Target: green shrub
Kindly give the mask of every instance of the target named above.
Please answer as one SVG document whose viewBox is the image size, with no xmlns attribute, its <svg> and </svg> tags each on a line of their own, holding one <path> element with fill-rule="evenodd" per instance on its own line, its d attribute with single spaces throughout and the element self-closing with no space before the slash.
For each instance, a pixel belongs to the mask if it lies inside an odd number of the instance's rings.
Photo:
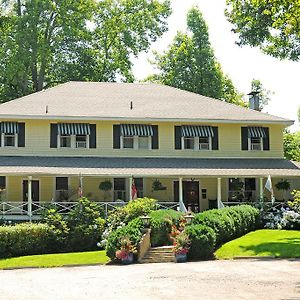
<svg viewBox="0 0 300 300">
<path fill-rule="evenodd" d="M 42 221 L 47 224 L 54 233 L 54 240 L 52 244 L 52 248 L 59 252 L 65 250 L 67 246 L 67 240 L 70 229 L 69 228 L 66 221 L 64 220 L 62 215 L 58 213 L 55 209 L 50 209 L 45 212 Z"/>
<path fill-rule="evenodd" d="M 225 242 L 230 240 L 230 239 L 233 235 L 235 231 L 234 224 L 231 218 L 221 211 L 221 210 L 214 209 L 212 210 L 206 211 L 202 213 L 197 214 L 193 220 L 193 224 L 197 224 L 204 225 L 211 227 L 214 231 L 216 235 L 216 245 L 220 245 Z"/>
<path fill-rule="evenodd" d="M 12 226 L 0 226 L 0 257 L 4 258 L 9 257 L 27 255 L 41 254 L 46 253 L 51 253 L 53 249 L 53 241 L 55 241 L 55 233 L 48 225 L 44 224 L 22 223 Z"/>
<path fill-rule="evenodd" d="M 183 217 L 182 213 L 174 210 L 156 210 L 158 211 L 153 211 L 148 215 L 152 218 L 150 219 L 151 235 L 151 245 L 155 247 L 155 246 L 170 245 L 172 244 L 172 242 L 169 235 L 170 235 L 171 229 L 173 224 L 177 226 L 179 224 L 179 220 Z"/>
<path fill-rule="evenodd" d="M 91 202 L 86 198 L 81 198 L 75 208 L 68 214 L 67 219 L 67 224 L 70 229 L 67 241 L 67 247 L 72 251 L 84 251 L 89 250 L 96 249 L 97 243 L 101 238 L 105 225 L 105 220 L 101 218 L 102 213 L 99 209 L 96 204 Z"/>
<path fill-rule="evenodd" d="M 116 228 L 121 224 L 127 224 L 132 220 L 140 216 L 149 214 L 151 211 L 156 209 L 156 200 L 148 198 L 137 198 L 139 199 L 131 200 L 126 206 L 118 208 L 117 208 L 111 212 L 110 213 L 107 219 L 107 223 L 114 229 Z"/>
<path fill-rule="evenodd" d="M 249 205 L 238 205 L 240 206 L 229 207 L 222 209 L 215 209 L 203 212 L 196 215 L 193 221 L 193 224 L 197 224 L 206 225 L 210 227 L 215 231 L 216 235 L 216 245 L 219 246 L 224 243 L 242 235 L 257 228 L 258 226 L 259 215 L 259 211 L 255 208 Z"/>
<path fill-rule="evenodd" d="M 111 258 L 112 260 L 116 258 L 115 257 L 116 251 L 120 249 L 121 245 L 121 240 L 126 237 L 127 238 L 131 241 L 132 245 L 132 246 L 137 247 L 142 237 L 142 234 L 143 224 L 142 220 L 138 217 L 139 218 L 134 219 L 124 226 L 115 230 L 109 235 L 106 246 L 106 252 L 107 256 Z"/>
<path fill-rule="evenodd" d="M 185 231 L 188 235 L 190 240 L 191 240 L 191 245 L 188 254 L 188 258 L 192 260 L 205 259 L 209 259 L 213 257 L 216 239 L 216 235 L 214 231 L 211 227 L 203 225 L 195 224 L 197 225 L 192 225 L 186 226 Z"/>
</svg>

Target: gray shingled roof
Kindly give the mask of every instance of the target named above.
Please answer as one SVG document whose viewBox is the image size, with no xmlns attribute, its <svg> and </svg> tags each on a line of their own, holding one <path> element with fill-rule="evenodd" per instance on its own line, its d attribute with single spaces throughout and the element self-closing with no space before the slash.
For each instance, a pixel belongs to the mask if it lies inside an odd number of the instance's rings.
<svg viewBox="0 0 300 300">
<path fill-rule="evenodd" d="M 274 177 L 291 177 L 295 176 L 300 177 L 300 166 L 293 162 L 282 159 L 211 159 L 179 158 L 121 158 L 71 157 L 10 157 L 0 156 L 0 174 L 7 175 L 77 175 L 81 174 L 87 176 L 142 176 L 146 177 L 175 176 L 222 176 L 226 177 L 235 176 L 266 176 L 270 175 Z"/>
<path fill-rule="evenodd" d="M 61 118 L 105 119 L 150 120 L 182 120 L 199 121 L 203 120 L 206 122 L 222 121 L 261 122 L 261 123 L 276 122 L 290 124 L 292 121 L 241 107 L 218 100 L 193 93 L 162 85 L 156 84 L 126 83 L 108 83 L 86 82 L 69 82 L 44 91 L 29 95 L 0 105 L 0 118 L 10 117 L 23 118 L 27 116 L 46 119 Z M 133 104 L 133 109 L 129 109 L 131 100 Z M 48 113 L 45 112 L 47 107 Z"/>
</svg>

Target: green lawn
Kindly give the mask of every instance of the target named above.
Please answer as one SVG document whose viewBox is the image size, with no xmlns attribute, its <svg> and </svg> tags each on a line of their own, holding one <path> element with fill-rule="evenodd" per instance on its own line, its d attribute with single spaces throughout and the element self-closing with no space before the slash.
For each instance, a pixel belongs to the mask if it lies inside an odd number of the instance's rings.
<svg viewBox="0 0 300 300">
<path fill-rule="evenodd" d="M 287 258 L 295 258 L 300 257 L 300 231 L 284 230 L 274 230 L 264 229 L 251 232 L 237 239 L 231 241 L 225 244 L 217 250 L 215 254 L 217 259 L 231 259 L 235 257 L 242 257 L 249 256 L 258 257 L 269 256 Z"/>
<path fill-rule="evenodd" d="M 55 267 L 71 265 L 80 265 L 99 264 L 103 264 L 109 261 L 109 259 L 106 255 L 105 250 L 101 251 L 81 252 L 73 253 L 69 253 L 49 254 L 28 256 L 14 257 L 16 258 L 0 259 L 0 269 L 22 267 Z"/>
</svg>

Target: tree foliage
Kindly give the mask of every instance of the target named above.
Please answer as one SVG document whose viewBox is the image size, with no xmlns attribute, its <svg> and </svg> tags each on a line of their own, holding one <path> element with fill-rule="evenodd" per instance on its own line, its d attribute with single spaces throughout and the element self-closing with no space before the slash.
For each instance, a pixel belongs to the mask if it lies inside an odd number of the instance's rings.
<svg viewBox="0 0 300 300">
<path fill-rule="evenodd" d="M 237 43 L 240 45 L 258 46 L 265 53 L 281 59 L 285 58 L 296 61 L 300 59 L 300 28 L 299 24 L 300 14 L 300 0 L 227 0 L 227 8 L 225 13 L 228 19 L 234 26 L 233 31 L 237 34 L 239 39 Z"/>
<path fill-rule="evenodd" d="M 166 18 L 170 15 L 170 4 L 168 0 L 132 0 L 128 1 L 120 0 L 12 0 L 0 1 L 0 32 L 1 36 L 0 45 L 0 100 L 4 101 L 38 91 L 61 82 L 72 80 L 113 81 L 120 79 L 124 81 L 133 81 L 133 76 L 131 70 L 132 65 L 131 61 L 132 57 L 149 48 L 150 43 L 154 41 L 167 30 Z"/>
<path fill-rule="evenodd" d="M 251 82 L 251 91 L 253 92 L 257 92 L 259 97 L 260 103 L 260 110 L 262 110 L 268 104 L 271 99 L 271 95 L 273 94 L 271 91 L 264 88 L 261 81 L 257 79 L 253 79 Z"/>
<path fill-rule="evenodd" d="M 154 64 L 160 72 L 152 76 L 147 80 L 158 82 L 175 87 L 207 96 L 225 100 L 229 102 L 242 102 L 242 96 L 238 93 L 229 77 L 224 75 L 219 64 L 214 56 L 214 52 L 209 40 L 208 28 L 199 9 L 195 7 L 188 12 L 187 19 L 187 27 L 188 31 L 186 33 L 178 32 L 173 41 L 166 51 L 161 54 L 154 52 L 155 56 Z"/>
<path fill-rule="evenodd" d="M 290 159 L 288 160 L 300 161 L 300 132 L 293 133 L 286 131 L 284 134 L 283 140 L 284 144 L 284 152 L 285 158 Z"/>
</svg>

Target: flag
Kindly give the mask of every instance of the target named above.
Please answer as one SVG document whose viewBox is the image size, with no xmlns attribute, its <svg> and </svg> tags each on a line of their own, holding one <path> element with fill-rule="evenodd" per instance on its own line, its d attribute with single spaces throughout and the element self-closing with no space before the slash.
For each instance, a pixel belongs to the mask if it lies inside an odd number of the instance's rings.
<svg viewBox="0 0 300 300">
<path fill-rule="evenodd" d="M 132 200 L 137 199 L 137 190 L 134 180 L 132 180 L 132 189 L 131 187 L 132 199 L 131 197 Z"/>
<path fill-rule="evenodd" d="M 265 189 L 269 190 L 271 194 L 271 198 L 272 204 L 273 205 L 275 201 L 274 193 L 272 185 L 271 176 L 269 175 L 265 185 Z"/>
</svg>

